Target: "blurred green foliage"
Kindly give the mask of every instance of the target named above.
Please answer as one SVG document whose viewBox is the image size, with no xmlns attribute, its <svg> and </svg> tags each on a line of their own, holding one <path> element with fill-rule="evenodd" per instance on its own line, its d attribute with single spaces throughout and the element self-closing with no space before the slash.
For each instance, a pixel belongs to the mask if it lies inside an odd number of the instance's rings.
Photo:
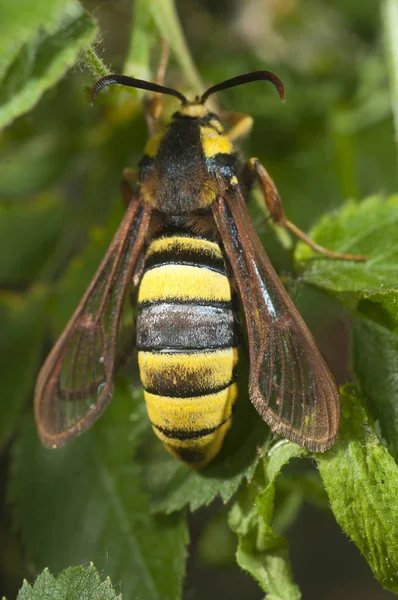
<svg viewBox="0 0 398 600">
<path fill-rule="evenodd" d="M 396 107 L 397 58 L 390 35 L 396 1 L 386 0 L 381 21 L 381 4 L 375 0 L 298 0 L 198 1 L 144 0 L 103 3 L 92 0 L 42 0 L 33 4 L 3 0 L 0 28 L 0 125 L 4 127 L 0 140 L 0 363 L 2 367 L 0 438 L 6 483 L 2 502 L 8 501 L 0 527 L 0 573 L 7 598 L 15 597 L 24 575 L 31 579 L 46 566 L 55 574 L 77 562 L 94 561 L 126 599 L 181 598 L 187 550 L 186 511 L 209 505 L 218 495 L 225 504 L 205 530 L 199 553 L 203 562 L 218 566 L 231 560 L 231 528 L 238 536 L 237 563 L 253 575 L 271 600 L 289 600 L 302 597 L 291 571 L 286 540 L 282 536 L 294 522 L 305 499 L 331 514 L 357 545 L 383 587 L 397 592 L 396 504 L 398 419 L 396 415 L 398 348 L 397 158 L 391 106 Z M 163 38 L 169 41 L 172 54 L 166 82 L 189 94 L 236 74 L 264 68 L 274 71 L 284 80 L 287 103 L 282 105 L 271 87 L 260 83 L 233 89 L 216 99 L 225 109 L 249 113 L 256 119 L 252 134 L 241 146 L 246 156 L 259 156 L 276 182 L 289 219 L 331 249 L 370 254 L 366 265 L 322 259 L 269 228 L 259 203 L 252 203 L 252 215 L 265 248 L 342 382 L 350 368 L 357 387 L 343 388 L 343 429 L 336 447 L 317 460 L 327 496 L 318 475 L 300 468 L 280 470 L 290 459 L 309 455 L 293 444 L 274 441 L 243 393 L 234 426 L 218 459 L 201 473 L 194 473 L 168 456 L 150 432 L 140 387 L 120 378 L 113 403 L 92 430 L 57 453 L 40 448 L 32 421 L 32 394 L 37 367 L 71 315 L 103 255 L 124 212 L 118 189 L 123 167 L 136 167 L 147 138 L 140 93 L 118 88 L 102 93 L 93 109 L 89 105 L 89 91 L 95 79 L 111 70 L 152 79 Z M 330 327 L 349 314 L 353 322 L 353 363 L 340 349 L 348 340 L 338 339 L 334 350 Z M 33 588 L 24 583 L 19 598 L 36 598 Z M 54 585 L 54 578 L 46 571 L 36 585 Z M 175 99 L 165 99 L 165 116 L 176 109 Z M 67 581 L 83 581 L 82 572 L 68 571 Z M 198 597 L 187 580 L 185 598 Z"/>
</svg>

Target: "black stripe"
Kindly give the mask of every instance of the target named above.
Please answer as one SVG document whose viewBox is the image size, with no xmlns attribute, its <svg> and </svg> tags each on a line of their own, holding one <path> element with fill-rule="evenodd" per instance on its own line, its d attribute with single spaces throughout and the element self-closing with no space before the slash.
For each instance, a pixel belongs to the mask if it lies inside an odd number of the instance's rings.
<svg viewBox="0 0 398 600">
<path fill-rule="evenodd" d="M 137 333 L 136 346 L 138 350 L 155 351 L 170 349 L 177 350 L 207 350 L 225 348 L 238 345 L 238 338 L 233 311 L 229 308 L 209 306 L 187 305 L 168 303 L 161 303 L 138 309 L 136 328 Z"/>
<path fill-rule="evenodd" d="M 217 115 L 217 114 L 211 112 L 201 118 L 200 123 L 202 125 L 207 125 L 211 127 L 213 127 L 210 123 L 210 121 L 215 121 L 221 125 L 222 125 L 220 119 Z"/>
<path fill-rule="evenodd" d="M 143 387 L 146 392 L 160 396 L 165 396 L 177 399 L 192 398 L 199 398 L 206 395 L 210 395 L 218 393 L 226 389 L 237 380 L 237 368 L 234 367 L 231 379 L 226 384 L 216 387 L 210 388 L 200 387 L 200 381 L 197 381 L 193 376 L 191 381 L 182 383 L 181 381 L 178 381 L 178 371 L 169 374 L 169 379 L 163 370 L 157 378 L 156 373 L 152 373 L 154 381 L 154 386 Z M 177 381 L 176 383 L 172 382 L 174 377 L 176 377 Z"/>
<path fill-rule="evenodd" d="M 156 240 L 162 238 L 182 237 L 185 238 L 202 240 L 207 241 L 214 243 L 218 245 L 217 241 L 213 238 L 205 234 L 201 235 L 196 233 L 195 234 L 190 230 L 184 229 L 183 225 L 179 224 L 169 223 L 163 227 L 153 234 L 151 240 Z M 204 210 L 202 211 L 195 211 L 195 215 L 199 215 L 208 216 L 208 211 Z M 174 215 L 171 215 L 167 218 L 180 218 Z"/>
<path fill-rule="evenodd" d="M 180 440 L 197 439 L 203 437 L 212 433 L 221 428 L 231 417 L 231 416 L 226 419 L 216 426 L 212 428 L 208 428 L 195 431 L 165 429 L 153 423 L 150 424 L 154 427 L 164 435 L 169 438 L 172 438 Z"/>
<path fill-rule="evenodd" d="M 177 355 L 180 354 L 203 354 L 204 352 L 209 353 L 227 349 L 232 348 L 238 348 L 239 344 L 238 343 L 234 345 L 229 344 L 225 346 L 218 346 L 214 348 L 188 348 L 190 349 L 182 348 L 184 349 L 167 348 L 151 351 L 153 350 L 139 350 L 145 352 L 158 353 L 156 352 L 172 353 Z"/>
<path fill-rule="evenodd" d="M 163 232 L 159 239 L 175 240 L 175 246 L 171 248 L 164 248 L 152 253 L 147 257 L 145 265 L 147 269 L 166 264 L 190 264 L 200 267 L 206 267 L 218 272 L 225 274 L 225 263 L 223 257 L 216 256 L 216 249 L 220 247 L 215 241 L 199 236 L 188 234 L 183 231 L 173 228 L 171 231 Z M 216 246 L 215 250 L 210 249 L 205 245 L 199 248 L 195 247 L 188 248 L 181 243 L 177 238 L 182 238 L 186 240 L 209 242 Z"/>
<path fill-rule="evenodd" d="M 196 250 L 175 250 L 171 250 L 152 253 L 145 261 L 145 271 L 155 268 L 171 264 L 174 265 L 185 265 L 194 266 L 200 268 L 205 268 L 219 273 L 226 276 L 225 264 L 223 258 L 219 258 L 209 255 L 209 253 L 194 251 Z"/>
<path fill-rule="evenodd" d="M 218 308 L 222 308 L 231 309 L 232 305 L 231 301 L 208 300 L 204 300 L 199 298 L 192 298 L 187 300 L 178 298 L 173 298 L 173 304 L 183 305 L 198 306 L 206 306 Z M 148 307 L 157 305 L 166 304 L 166 300 L 161 299 L 157 301 L 150 300 L 137 303 L 138 309 L 142 309 Z"/>
</svg>

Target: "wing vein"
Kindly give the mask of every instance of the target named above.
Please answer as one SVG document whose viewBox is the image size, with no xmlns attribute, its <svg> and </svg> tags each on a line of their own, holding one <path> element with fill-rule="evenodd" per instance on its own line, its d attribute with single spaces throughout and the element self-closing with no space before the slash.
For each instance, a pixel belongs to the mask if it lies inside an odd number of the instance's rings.
<svg viewBox="0 0 398 600">
<path fill-rule="evenodd" d="M 102 412 L 112 397 L 113 383 L 120 318 L 127 291 L 132 282 L 134 270 L 143 250 L 151 216 L 151 209 L 144 206 L 139 199 L 133 199 L 111 244 L 82 300 L 40 371 L 35 392 L 35 412 L 39 435 L 43 444 L 50 447 L 61 446 L 84 430 L 90 427 Z"/>
<path fill-rule="evenodd" d="M 304 322 L 297 311 L 269 261 L 253 226 L 242 195 L 237 191 L 216 200 L 212 208 L 215 221 L 237 287 L 245 318 L 248 335 L 250 367 L 249 376 L 249 392 L 251 400 L 259 413 L 274 431 L 314 451 L 323 451 L 331 447 L 337 435 L 339 422 L 339 394 L 335 381 Z"/>
</svg>

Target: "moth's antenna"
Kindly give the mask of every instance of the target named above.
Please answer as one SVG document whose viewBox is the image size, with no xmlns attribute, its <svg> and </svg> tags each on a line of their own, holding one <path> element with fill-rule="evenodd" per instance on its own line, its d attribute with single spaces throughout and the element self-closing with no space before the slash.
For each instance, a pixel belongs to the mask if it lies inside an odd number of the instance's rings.
<svg viewBox="0 0 398 600">
<path fill-rule="evenodd" d="M 256 71 L 253 72 L 237 76 L 215 85 L 211 87 L 206 91 L 204 93 L 201 98 L 201 104 L 205 103 L 209 96 L 216 92 L 255 81 L 263 80 L 271 82 L 277 90 L 282 101 L 284 101 L 284 87 L 282 82 L 274 73 L 267 71 Z"/>
<path fill-rule="evenodd" d="M 186 97 L 181 93 L 176 90 L 161 85 L 156 83 L 149 82 L 124 75 L 110 74 L 98 80 L 93 86 L 91 96 L 91 104 L 93 105 L 99 91 L 104 87 L 111 84 L 118 84 L 154 92 L 171 95 L 177 97 L 183 105 L 187 103 Z"/>
</svg>

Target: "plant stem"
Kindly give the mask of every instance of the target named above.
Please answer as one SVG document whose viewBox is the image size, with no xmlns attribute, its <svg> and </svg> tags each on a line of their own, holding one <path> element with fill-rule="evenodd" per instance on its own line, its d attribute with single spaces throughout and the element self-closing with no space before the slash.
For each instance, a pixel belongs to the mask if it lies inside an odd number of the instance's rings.
<svg viewBox="0 0 398 600">
<path fill-rule="evenodd" d="M 83 53 L 83 61 L 87 68 L 92 72 L 96 79 L 98 79 L 104 76 L 109 74 L 110 70 L 109 69 L 95 51 L 93 46 L 89 46 Z"/>
</svg>

